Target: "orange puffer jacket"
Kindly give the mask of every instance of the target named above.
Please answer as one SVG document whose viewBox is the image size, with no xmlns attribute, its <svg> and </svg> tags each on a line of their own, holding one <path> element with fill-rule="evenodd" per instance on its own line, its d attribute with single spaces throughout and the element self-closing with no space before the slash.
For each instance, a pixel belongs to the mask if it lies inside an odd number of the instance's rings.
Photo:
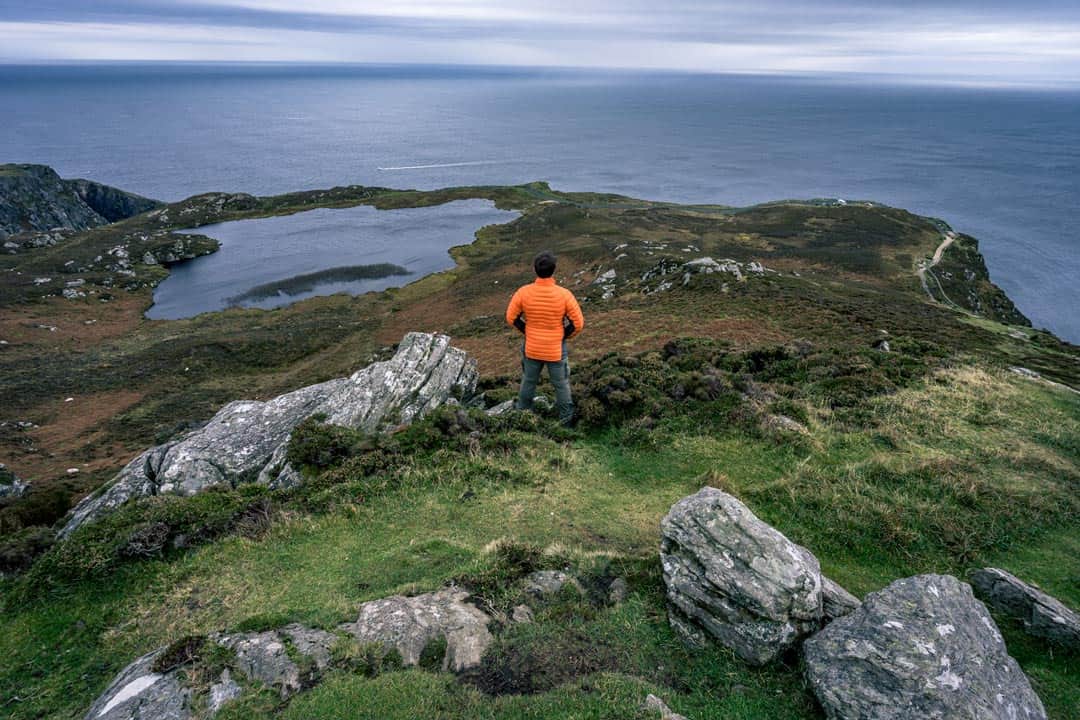
<svg viewBox="0 0 1080 720">
<path fill-rule="evenodd" d="M 506 322 L 512 326 L 523 314 L 525 323 L 525 355 L 531 359 L 546 361 L 558 361 L 562 359 L 562 346 L 564 338 L 563 317 L 569 318 L 575 327 L 571 337 L 578 334 L 584 326 L 584 318 L 577 300 L 570 291 L 555 284 L 554 278 L 537 278 L 533 284 L 522 286 L 512 297 L 506 313 Z"/>
</svg>

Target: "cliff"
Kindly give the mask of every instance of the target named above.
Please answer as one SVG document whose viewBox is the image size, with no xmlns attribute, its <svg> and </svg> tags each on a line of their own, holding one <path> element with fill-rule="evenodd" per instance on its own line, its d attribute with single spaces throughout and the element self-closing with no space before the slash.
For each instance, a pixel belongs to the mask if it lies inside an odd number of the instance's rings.
<svg viewBox="0 0 1080 720">
<path fill-rule="evenodd" d="M 130 217 L 160 206 L 160 202 L 95 182 L 81 179 L 70 180 L 62 179 L 51 167 L 35 164 L 0 165 L 0 240 L 26 231 L 44 231 L 62 228 L 73 230 L 84 230 Z"/>
</svg>

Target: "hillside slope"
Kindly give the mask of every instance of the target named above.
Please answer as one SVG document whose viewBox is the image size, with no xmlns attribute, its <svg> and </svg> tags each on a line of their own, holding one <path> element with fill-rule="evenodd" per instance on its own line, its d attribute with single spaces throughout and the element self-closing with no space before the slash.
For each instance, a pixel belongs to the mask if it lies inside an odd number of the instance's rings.
<svg viewBox="0 0 1080 720">
<path fill-rule="evenodd" d="M 640 702 L 654 691 L 689 718 L 821 718 L 793 659 L 751 671 L 726 650 L 687 651 L 667 624 L 657 557 L 659 520 L 674 501 L 708 484 L 727 490 L 820 558 L 829 576 L 860 595 L 901 576 L 933 571 L 959 574 L 992 563 L 1040 585 L 1076 608 L 1079 603 L 1080 394 L 1079 352 L 975 293 L 948 293 L 953 305 L 927 297 L 915 271 L 943 242 L 940 223 L 872 203 L 787 202 L 750 208 L 690 207 L 584 193 L 561 193 L 533 184 L 508 188 L 462 188 L 425 192 L 352 187 L 266 198 L 220 194 L 200 196 L 9 258 L 0 277 L 0 388 L 9 402 L 0 438 L 5 463 L 33 485 L 25 496 L 0 508 L 3 561 L 23 574 L 5 579 L 0 702 L 15 717 L 79 717 L 119 669 L 139 655 L 189 636 L 277 627 L 292 620 L 332 630 L 366 600 L 459 584 L 496 611 L 510 612 L 531 569 L 568 569 L 599 588 L 622 576 L 629 590 L 620 604 L 567 595 L 539 608 L 532 624 L 505 626 L 477 677 L 391 667 L 354 655 L 343 656 L 317 687 L 286 702 L 274 691 L 248 697 L 217 717 L 646 718 Z M 531 416 L 486 421 L 480 413 L 440 413 L 384 440 L 309 424 L 291 451 L 307 478 L 301 489 L 276 491 L 246 484 L 185 498 L 151 497 L 54 545 L 51 530 L 75 498 L 104 483 L 134 454 L 200 426 L 229 400 L 267 397 L 352 372 L 385 355 L 408 331 L 443 331 L 478 359 L 485 405 L 513 396 L 519 341 L 500 317 L 511 289 L 529 280 L 529 260 L 541 248 L 560 255 L 559 279 L 581 297 L 588 327 L 572 347 L 573 381 L 583 426 L 572 434 Z M 484 197 L 524 212 L 514 223 L 481 229 L 475 243 L 453 250 L 459 267 L 396 290 L 359 297 L 317 298 L 274 311 L 232 310 L 169 323 L 142 319 L 176 229 L 317 207 L 426 205 L 467 197 Z M 1009 646 L 1054 718 L 1076 718 L 1080 695 L 1077 659 L 999 618 Z M 942 254 L 954 274 L 982 258 L 967 244 L 962 255 Z M 93 259 L 120 246 L 128 266 Z M 60 289 L 78 279 L 82 297 L 63 297 Z M 1031 368 L 1055 383 L 1013 371 Z"/>
</svg>

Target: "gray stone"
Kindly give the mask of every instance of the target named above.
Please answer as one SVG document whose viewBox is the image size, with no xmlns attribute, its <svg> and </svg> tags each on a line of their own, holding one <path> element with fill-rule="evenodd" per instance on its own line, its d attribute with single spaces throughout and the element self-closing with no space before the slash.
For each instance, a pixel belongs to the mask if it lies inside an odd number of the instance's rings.
<svg viewBox="0 0 1080 720">
<path fill-rule="evenodd" d="M 160 648 L 135 660 L 122 671 L 92 705 L 85 716 L 85 720 L 141 720 L 147 718 L 158 720 L 187 720 L 193 716 L 190 691 L 181 684 L 175 673 L 162 674 L 153 672 L 154 661 L 166 648 Z"/>
<path fill-rule="evenodd" d="M 329 664 L 331 647 L 337 641 L 337 636 L 331 633 L 292 624 L 275 631 L 214 636 L 213 640 L 223 647 L 230 649 L 236 654 L 237 669 L 250 680 L 254 680 L 279 691 L 283 699 L 299 691 L 314 678 L 306 678 L 301 675 L 301 669 L 290 655 L 286 642 L 290 643 L 298 654 L 311 658 L 317 671 L 322 672 Z"/>
<path fill-rule="evenodd" d="M 528 605 L 521 604 L 513 607 L 511 614 L 511 620 L 515 623 L 531 623 L 534 619 L 534 614 L 532 610 Z"/>
<path fill-rule="evenodd" d="M 1018 664 L 1008 654 L 1002 637 L 985 607 L 975 599 L 969 586 L 950 576 L 925 575 L 898 580 L 879 592 L 869 594 L 857 610 L 834 621 L 804 643 L 807 679 L 830 720 L 896 720 L 912 718 L 950 720 L 1035 720 L 1047 717 L 1042 705 Z"/>
<path fill-rule="evenodd" d="M 652 712 L 659 713 L 660 720 L 688 720 L 685 716 L 674 712 L 668 707 L 666 703 L 654 694 L 649 694 L 646 699 L 643 705 L 644 709 Z"/>
<path fill-rule="evenodd" d="M 0 462 L 0 498 L 11 497 L 21 497 L 27 490 L 30 486 L 23 481 L 3 464 Z"/>
<path fill-rule="evenodd" d="M 445 589 L 412 597 L 396 596 L 364 603 L 355 622 L 342 625 L 341 629 L 349 633 L 362 643 L 380 643 L 399 652 L 405 666 L 418 665 L 423 650 L 430 642 L 445 638 L 447 650 L 441 667 L 457 672 L 476 667 L 493 638 L 488 629 L 490 617 L 466 601 L 468 592 L 456 589 Z"/>
<path fill-rule="evenodd" d="M 829 622 L 849 614 L 859 607 L 861 602 L 858 598 L 834 581 L 822 574 L 822 596 L 824 621 Z"/>
<path fill-rule="evenodd" d="M 985 568 L 972 573 L 971 581 L 975 594 L 994 610 L 1009 617 L 1021 621 L 1027 633 L 1073 649 L 1080 649 L 1080 615 L 1046 593 L 1003 570 L 995 568 Z"/>
<path fill-rule="evenodd" d="M 488 416 L 501 416 L 508 413 L 514 409 L 516 402 L 515 400 L 507 400 L 490 408 L 485 411 Z"/>
<path fill-rule="evenodd" d="M 776 658 L 803 637 L 817 629 L 823 617 L 820 566 L 814 556 L 753 515 L 747 507 L 733 497 L 714 488 L 707 487 L 675 504 L 662 521 L 661 559 L 672 625 L 692 647 L 701 645 L 710 636 L 736 652 L 746 662 L 759 666 Z"/>
<path fill-rule="evenodd" d="M 233 651 L 236 655 L 237 669 L 250 680 L 254 680 L 278 691 L 283 699 L 299 691 L 302 687 L 299 667 L 289 656 L 285 644 L 276 631 L 219 636 L 214 638 L 217 643 Z"/>
<path fill-rule="evenodd" d="M 629 589 L 626 580 L 621 577 L 617 577 L 610 584 L 608 590 L 608 600 L 611 604 L 616 605 L 625 601 L 628 595 Z"/>
<path fill-rule="evenodd" d="M 541 599 L 550 598 L 557 594 L 568 584 L 576 590 L 579 595 L 585 595 L 584 590 L 577 579 L 564 572 L 558 571 L 545 570 L 533 572 L 526 577 L 525 594 Z"/>
<path fill-rule="evenodd" d="M 291 429 L 313 414 L 325 414 L 327 422 L 375 433 L 408 423 L 437 407 L 473 393 L 478 376 L 475 361 L 463 351 L 450 346 L 449 336 L 410 332 L 403 340 L 392 359 L 374 363 L 348 377 L 308 386 L 267 401 L 237 401 L 228 404 L 203 427 L 180 439 L 149 449 L 128 463 L 105 490 L 87 497 L 76 506 L 60 534 L 64 538 L 81 525 L 110 512 L 133 498 L 166 493 L 190 495 L 215 485 L 240 483 L 252 478 L 276 488 L 300 483 L 300 475 L 283 461 Z"/>
<path fill-rule="evenodd" d="M 226 703 L 241 696 L 243 691 L 240 685 L 235 682 L 232 678 L 229 670 L 227 668 L 223 670 L 218 682 L 211 685 L 208 701 L 208 709 L 210 717 L 216 714 Z"/>
</svg>

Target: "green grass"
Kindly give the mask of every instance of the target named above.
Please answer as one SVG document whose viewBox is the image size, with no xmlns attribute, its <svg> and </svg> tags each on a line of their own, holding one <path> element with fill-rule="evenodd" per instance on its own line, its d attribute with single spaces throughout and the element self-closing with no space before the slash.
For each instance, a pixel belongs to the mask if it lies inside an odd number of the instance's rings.
<svg viewBox="0 0 1080 720">
<path fill-rule="evenodd" d="M 252 696 L 221 717 L 420 717 L 469 718 L 641 717 L 638 708 L 647 692 L 657 692 L 678 711 L 697 718 L 818 718 L 794 662 L 750 671 L 722 648 L 694 654 L 683 649 L 667 626 L 657 556 L 659 520 L 673 502 L 707 483 L 742 497 L 758 514 L 818 554 L 827 573 L 860 595 L 901 576 L 931 571 L 959 573 L 990 562 L 1040 584 L 1074 606 L 1080 605 L 1077 577 L 1077 468 L 1074 439 L 1080 432 L 1080 401 L 1074 396 L 998 371 L 967 365 L 937 372 L 893 394 L 866 400 L 872 432 L 853 430 L 825 405 L 807 404 L 811 440 L 795 445 L 733 425 L 701 429 L 662 422 L 663 444 L 625 444 L 618 428 L 597 429 L 568 444 L 539 435 L 514 450 L 447 450 L 400 469 L 401 481 L 361 498 L 341 496 L 323 512 L 288 511 L 255 540 L 233 534 L 191 551 L 119 564 L 104 577 L 60 583 L 45 597 L 8 607 L 0 624 L 0 701 L 12 718 L 79 716 L 116 671 L 138 654 L 189 635 L 294 621 L 330 628 L 350 618 L 359 602 L 391 594 L 432 589 L 453 578 L 472 578 L 492 565 L 492 542 L 509 539 L 543 548 L 584 569 L 610 565 L 630 579 L 631 597 L 618 607 L 567 604 L 539 610 L 536 624 L 498 635 L 505 669 L 523 668 L 561 682 L 526 695 L 489 696 L 451 676 L 414 670 L 385 672 L 374 678 L 337 669 L 320 685 L 285 704 L 267 695 Z M 1080 665 L 1005 623 L 1006 638 L 1055 718 L 1075 718 L 1080 694 Z M 552 669 L 572 666 L 586 674 L 561 677 Z M 347 472 L 348 461 L 327 472 Z"/>
</svg>

